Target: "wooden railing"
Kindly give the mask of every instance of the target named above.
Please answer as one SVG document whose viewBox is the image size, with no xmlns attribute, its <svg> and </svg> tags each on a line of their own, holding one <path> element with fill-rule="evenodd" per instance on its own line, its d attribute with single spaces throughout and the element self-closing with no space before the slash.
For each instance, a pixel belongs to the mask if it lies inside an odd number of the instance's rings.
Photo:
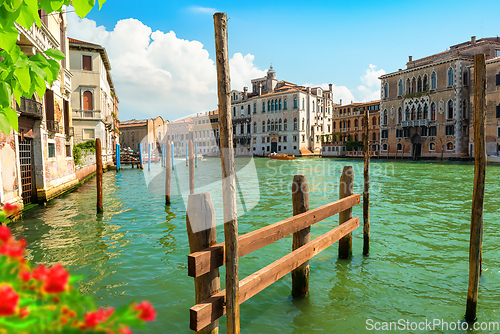
<svg viewBox="0 0 500 334">
<path fill-rule="evenodd" d="M 339 240 L 339 257 L 350 257 L 352 252 L 352 233 L 359 225 L 359 217 L 352 217 L 352 207 L 360 203 L 360 194 L 352 194 L 353 177 L 352 167 L 345 167 L 340 183 L 340 199 L 309 211 L 309 198 L 307 182 L 304 175 L 295 176 L 293 190 L 294 216 L 238 237 L 238 256 L 242 257 L 294 233 L 293 251 L 280 259 L 245 278 L 239 284 L 239 304 L 247 300 L 292 271 L 293 289 L 308 294 L 309 268 L 303 270 L 304 263 L 308 267 L 307 261 L 326 248 Z M 225 264 L 225 243 L 216 244 L 215 219 L 209 193 L 190 195 L 188 201 L 187 226 L 191 253 L 188 257 L 188 275 L 195 278 L 196 304 L 190 310 L 190 328 L 195 331 L 199 331 L 210 325 L 204 332 L 210 332 L 218 326 L 218 319 L 226 313 L 225 302 L 226 290 L 218 291 L 220 286 L 218 268 Z M 311 225 L 339 213 L 339 225 L 309 243 L 309 229 Z M 301 180 L 305 185 L 296 186 L 297 180 Z M 308 279 L 300 279 L 300 275 L 306 275 Z"/>
</svg>

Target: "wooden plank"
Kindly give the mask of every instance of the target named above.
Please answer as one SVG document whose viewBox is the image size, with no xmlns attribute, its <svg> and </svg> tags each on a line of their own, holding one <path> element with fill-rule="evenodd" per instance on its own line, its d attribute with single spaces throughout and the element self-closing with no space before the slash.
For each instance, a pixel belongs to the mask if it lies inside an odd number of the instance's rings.
<svg viewBox="0 0 500 334">
<path fill-rule="evenodd" d="M 369 171 L 370 153 L 370 149 L 368 140 L 369 134 L 369 112 L 367 107 L 364 114 L 364 122 L 366 126 L 364 130 L 364 178 L 363 201 L 363 255 L 368 257 L 369 253 L 370 232 L 369 211 Z M 397 158 L 397 148 L 396 150 L 396 160 Z"/>
<path fill-rule="evenodd" d="M 343 198 L 351 196 L 353 192 L 354 171 L 352 166 L 344 166 L 340 181 L 339 194 L 339 198 Z M 339 257 L 344 259 L 352 257 L 352 234 L 348 234 L 342 238 L 339 242 L 339 250 L 338 248 Z M 352 207 L 350 207 L 345 210 L 339 213 L 339 225 L 341 225 L 352 218 Z"/>
<path fill-rule="evenodd" d="M 267 266 L 242 280 L 240 286 L 240 303 L 244 302 L 284 276 L 288 273 L 316 255 L 337 241 L 344 236 L 350 233 L 359 226 L 359 218 L 355 217 L 333 229 L 309 243 Z M 193 330 L 200 330 L 216 319 L 224 315 L 226 311 L 224 303 L 226 291 L 224 290 L 194 306 L 190 310 L 190 328 Z"/>
<path fill-rule="evenodd" d="M 289 235 L 301 230 L 329 217 L 345 210 L 360 203 L 360 194 L 353 195 L 306 212 L 286 219 L 240 236 L 238 237 L 239 247 L 239 256 L 241 257 L 275 242 Z M 225 260 L 224 242 L 212 247 L 208 248 L 202 251 L 193 253 L 188 256 L 188 275 L 192 277 L 197 277 L 206 273 L 225 264 Z"/>
<path fill-rule="evenodd" d="M 215 213 L 210 193 L 203 193 L 199 194 L 193 194 L 189 195 L 187 209 L 186 222 L 190 251 L 194 252 L 216 244 L 217 242 L 215 217 Z M 196 303 L 199 303 L 219 292 L 220 292 L 220 286 L 219 269 L 217 268 L 206 274 L 194 279 L 195 291 L 195 297 Z M 204 334 L 218 334 L 218 320 L 215 320 L 197 333 Z M 169 165 L 165 170 L 170 170 Z"/>
<path fill-rule="evenodd" d="M 474 145 L 475 155 L 474 186 L 472 204 L 471 225 L 469 259 L 469 279 L 465 320 L 469 322 L 476 321 L 476 315 L 478 295 L 479 281 L 481 273 L 481 254 L 483 234 L 483 220 L 484 198 L 486 166 L 485 127 L 486 95 L 485 97 L 486 85 L 486 74 L 485 55 L 482 53 L 474 56 Z"/>
<path fill-rule="evenodd" d="M 293 179 L 292 190 L 293 216 L 309 211 L 309 189 L 307 180 L 305 175 L 295 175 Z M 292 297 L 305 297 L 308 293 L 310 272 L 309 261 L 306 261 L 297 268 L 292 271 Z M 292 250 L 294 251 L 310 242 L 310 228 L 309 226 L 299 231 L 293 233 Z"/>
<path fill-rule="evenodd" d="M 217 80 L 219 111 L 220 148 L 222 171 L 222 188 L 223 196 L 224 228 L 226 251 L 225 255 L 226 269 L 226 288 L 228 292 L 226 300 L 227 314 L 227 334 L 240 334 L 239 295 L 239 279 L 238 264 L 239 260 L 238 231 L 236 197 L 235 166 L 234 162 L 233 129 L 231 111 L 231 95 L 230 74 L 228 50 L 228 42 L 227 17 L 225 13 L 216 13 L 213 15 L 214 21 L 216 58 Z"/>
</svg>

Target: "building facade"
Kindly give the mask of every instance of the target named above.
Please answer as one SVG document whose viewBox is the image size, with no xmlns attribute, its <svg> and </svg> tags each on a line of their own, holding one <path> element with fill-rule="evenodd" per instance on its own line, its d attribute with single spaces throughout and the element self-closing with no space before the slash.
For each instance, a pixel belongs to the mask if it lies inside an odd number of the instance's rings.
<svg viewBox="0 0 500 334">
<path fill-rule="evenodd" d="M 362 156 L 364 135 L 364 112 L 368 109 L 369 117 L 369 143 L 372 156 L 377 156 L 380 150 L 379 139 L 380 132 L 379 128 L 380 122 L 380 100 L 360 103 L 353 103 L 346 105 L 336 105 L 333 113 L 332 128 L 333 133 L 324 135 L 322 139 L 322 155 L 335 157 L 352 156 Z"/>
<path fill-rule="evenodd" d="M 197 154 L 200 154 L 204 156 L 219 156 L 219 152 L 218 145 L 219 141 L 218 132 L 218 109 L 213 111 L 199 113 L 195 116 L 192 117 L 193 121 L 193 137 L 197 147 Z"/>
<path fill-rule="evenodd" d="M 99 45 L 70 38 L 69 47 L 72 78 L 72 90 L 71 101 L 73 108 L 72 116 L 76 143 L 100 138 L 101 142 L 103 159 L 104 164 L 113 164 L 117 133 L 116 122 L 118 118 L 117 109 L 118 100 L 110 72 L 111 68 L 105 48 Z"/>
<path fill-rule="evenodd" d="M 72 76 L 68 68 L 69 62 L 67 58 L 59 62 L 61 67 L 58 77 L 51 86 L 47 86 L 44 96 L 38 96 L 36 92 L 31 98 L 21 97 L 19 105 L 13 98 L 12 106 L 18 113 L 19 126 L 18 133 L 11 129 L 10 135 L 0 134 L 0 183 L 0 202 L 17 203 L 21 207 L 25 204 L 30 203 L 45 202 L 77 184 L 74 162 L 72 157 L 73 137 L 70 97 Z M 67 24 L 65 13 L 50 13 L 40 10 L 39 15 L 42 22 L 40 28 L 34 23 L 29 30 L 16 24 L 19 34 L 17 44 L 28 57 L 41 53 L 50 48 L 61 50 L 64 54 L 68 55 Z"/>
<path fill-rule="evenodd" d="M 237 155 L 247 155 L 252 154 L 265 155 L 274 152 L 298 155 L 321 154 L 321 138 L 323 134 L 332 134 L 331 123 L 334 105 L 333 100 L 332 84 L 328 91 L 318 87 L 313 88 L 300 86 L 284 81 L 277 81 L 276 73 L 271 66 L 265 77 L 251 80 L 252 90 L 251 94 L 245 86 L 243 91 L 233 90 L 231 96 L 231 105 L 236 144 L 235 151 Z"/>
<path fill-rule="evenodd" d="M 449 50 L 423 58 L 415 60 L 410 56 L 406 68 L 381 76 L 381 121 L 380 130 L 381 156 L 402 156 L 416 158 L 422 157 L 429 158 L 436 157 L 463 158 L 470 156 L 469 141 L 469 129 L 471 121 L 470 104 L 471 91 L 470 86 L 471 79 L 470 70 L 474 55 L 478 53 L 485 53 L 487 60 L 494 58 L 498 54 L 500 47 L 500 40 L 496 38 L 485 38 L 477 40 L 473 36 L 470 41 L 451 46 Z"/>
<path fill-rule="evenodd" d="M 149 119 L 137 120 L 134 119 L 120 122 L 119 127 L 121 133 L 120 137 L 121 149 L 126 150 L 132 150 L 138 153 L 139 151 L 139 143 L 144 143 L 144 149 L 147 153 L 147 145 L 152 143 L 152 149 L 153 151 L 157 149 L 165 139 L 165 137 L 167 130 L 168 120 L 164 120 L 160 115 L 158 117 Z"/>
</svg>

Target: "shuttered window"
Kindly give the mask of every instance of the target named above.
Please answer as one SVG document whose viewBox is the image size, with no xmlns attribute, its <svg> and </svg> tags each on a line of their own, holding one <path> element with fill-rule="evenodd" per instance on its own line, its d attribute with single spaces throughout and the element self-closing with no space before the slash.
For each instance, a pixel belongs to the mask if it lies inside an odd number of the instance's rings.
<svg viewBox="0 0 500 334">
<path fill-rule="evenodd" d="M 92 92 L 88 91 L 85 91 L 83 94 L 83 110 L 93 110 L 93 96 Z"/>
<path fill-rule="evenodd" d="M 92 71 L 92 57 L 90 56 L 83 55 L 82 58 L 82 69 L 88 71 Z"/>
<path fill-rule="evenodd" d="M 496 85 L 499 86 L 500 86 L 500 73 L 496 75 Z"/>
<path fill-rule="evenodd" d="M 496 107 L 496 118 L 500 118 L 500 105 L 499 103 Z"/>
<path fill-rule="evenodd" d="M 53 91 L 49 89 L 47 89 L 45 95 L 45 105 L 46 119 L 49 120 L 54 120 L 54 98 Z"/>
</svg>

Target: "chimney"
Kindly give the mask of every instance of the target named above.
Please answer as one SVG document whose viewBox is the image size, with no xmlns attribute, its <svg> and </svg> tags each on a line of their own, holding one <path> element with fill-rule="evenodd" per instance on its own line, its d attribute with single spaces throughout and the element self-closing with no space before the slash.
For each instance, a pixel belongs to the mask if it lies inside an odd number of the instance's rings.
<svg viewBox="0 0 500 334">
<path fill-rule="evenodd" d="M 342 99 L 340 99 L 340 104 L 342 107 Z"/>
<path fill-rule="evenodd" d="M 262 94 L 262 83 L 259 83 L 259 88 L 258 95 L 261 96 Z"/>
<path fill-rule="evenodd" d="M 409 62 L 412 62 L 412 56 L 409 56 Z"/>
<path fill-rule="evenodd" d="M 329 87 L 329 91 L 332 92 L 332 86 L 333 86 L 330 82 Z"/>
<path fill-rule="evenodd" d="M 248 97 L 248 87 L 244 87 L 244 95 L 243 100 L 244 100 L 246 101 Z"/>
<path fill-rule="evenodd" d="M 471 38 L 471 42 L 474 46 L 476 43 L 476 36 L 472 36 Z"/>
<path fill-rule="evenodd" d="M 307 93 L 310 94 L 311 94 L 311 87 L 307 87 Z"/>
</svg>

